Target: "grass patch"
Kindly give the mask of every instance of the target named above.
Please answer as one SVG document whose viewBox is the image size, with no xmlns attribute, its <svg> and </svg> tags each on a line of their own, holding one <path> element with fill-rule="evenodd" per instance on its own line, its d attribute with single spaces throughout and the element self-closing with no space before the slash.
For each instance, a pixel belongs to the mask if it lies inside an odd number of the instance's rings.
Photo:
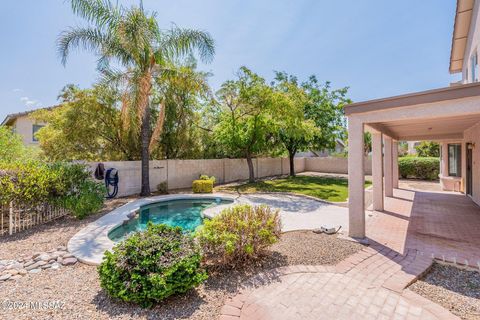
<svg viewBox="0 0 480 320">
<path fill-rule="evenodd" d="M 236 191 L 240 193 L 273 192 L 288 192 L 316 197 L 317 198 L 333 202 L 342 202 L 347 200 L 348 196 L 348 180 L 343 178 L 311 176 L 294 176 L 296 177 L 291 177 L 267 180 L 243 184 L 237 186 L 225 187 L 220 187 L 219 190 L 232 191 Z M 372 182 L 366 181 L 364 186 L 369 186 Z"/>
</svg>

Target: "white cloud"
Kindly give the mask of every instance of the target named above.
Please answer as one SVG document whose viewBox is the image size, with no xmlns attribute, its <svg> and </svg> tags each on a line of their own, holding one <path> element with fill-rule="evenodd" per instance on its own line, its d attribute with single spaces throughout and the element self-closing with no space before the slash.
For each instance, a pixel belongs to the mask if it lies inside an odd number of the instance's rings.
<svg viewBox="0 0 480 320">
<path fill-rule="evenodd" d="M 28 97 L 21 97 L 20 99 L 24 104 L 25 106 L 30 107 L 39 107 L 43 104 L 37 100 L 31 99 Z"/>
<path fill-rule="evenodd" d="M 23 90 L 19 88 L 15 88 L 11 91 L 18 93 L 19 92 L 23 92 Z"/>
</svg>

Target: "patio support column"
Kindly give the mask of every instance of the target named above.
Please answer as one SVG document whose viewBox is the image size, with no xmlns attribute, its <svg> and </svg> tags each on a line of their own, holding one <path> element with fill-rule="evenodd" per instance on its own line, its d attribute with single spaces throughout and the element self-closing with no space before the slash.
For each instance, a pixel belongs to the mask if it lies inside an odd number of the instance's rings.
<svg viewBox="0 0 480 320">
<path fill-rule="evenodd" d="M 392 167 L 393 173 L 392 171 L 393 188 L 394 188 L 398 189 L 399 185 L 399 176 L 398 157 L 398 142 L 397 140 L 393 140 L 392 147 Z"/>
<path fill-rule="evenodd" d="M 384 135 L 384 164 L 385 186 L 385 196 L 388 197 L 392 197 L 393 195 L 393 170 L 392 143 L 392 138 L 388 137 L 389 136 Z"/>
<path fill-rule="evenodd" d="M 373 210 L 382 211 L 384 210 L 383 180 L 383 160 L 382 137 L 382 133 L 376 132 L 372 134 L 372 167 L 373 189 Z"/>
<path fill-rule="evenodd" d="M 353 117 L 349 117 L 348 122 L 348 181 L 349 198 L 348 202 L 349 214 L 349 236 L 356 238 L 365 238 L 365 219 L 364 196 L 364 124 Z"/>
</svg>

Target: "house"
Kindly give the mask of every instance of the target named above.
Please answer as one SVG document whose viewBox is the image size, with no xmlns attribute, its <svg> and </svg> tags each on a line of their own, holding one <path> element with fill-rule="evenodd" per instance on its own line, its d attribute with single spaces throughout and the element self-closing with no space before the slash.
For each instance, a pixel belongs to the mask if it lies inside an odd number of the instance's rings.
<svg viewBox="0 0 480 320">
<path fill-rule="evenodd" d="M 427 140 L 436 141 L 441 144 L 441 157 L 440 180 L 444 190 L 454 190 L 464 194 L 480 206 L 480 89 L 478 61 L 478 54 L 480 50 L 480 0 L 457 0 L 456 13 L 452 39 L 449 72 L 453 74 L 461 73 L 462 79 L 459 83 L 438 89 L 350 104 L 345 107 L 345 113 L 348 119 L 349 152 L 348 159 L 349 185 L 349 236 L 364 238 L 365 230 L 363 132 L 368 131 L 372 133 L 373 201 L 373 210 L 383 211 L 385 202 L 393 199 L 394 192 L 398 187 L 398 141 L 422 141 Z M 445 206 L 456 204 L 449 202 L 445 202 Z M 464 210 L 459 203 L 458 212 Z"/>
<path fill-rule="evenodd" d="M 5 126 L 11 127 L 13 131 L 22 137 L 23 143 L 27 146 L 33 146 L 38 145 L 38 140 L 35 136 L 36 132 L 46 125 L 45 123 L 36 121 L 29 117 L 30 114 L 38 110 L 33 110 L 17 113 L 7 115 L 0 125 Z"/>
</svg>

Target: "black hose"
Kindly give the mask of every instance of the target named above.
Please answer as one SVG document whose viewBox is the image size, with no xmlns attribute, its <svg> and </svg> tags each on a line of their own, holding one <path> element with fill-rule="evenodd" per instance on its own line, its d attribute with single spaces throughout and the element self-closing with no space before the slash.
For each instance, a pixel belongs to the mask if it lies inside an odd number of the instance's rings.
<svg viewBox="0 0 480 320">
<path fill-rule="evenodd" d="M 118 183 L 119 181 L 118 170 L 114 168 L 109 168 L 105 173 L 105 184 L 107 191 L 107 198 L 115 198 L 118 193 Z M 112 189 L 112 191 L 110 187 L 114 188 Z"/>
</svg>

